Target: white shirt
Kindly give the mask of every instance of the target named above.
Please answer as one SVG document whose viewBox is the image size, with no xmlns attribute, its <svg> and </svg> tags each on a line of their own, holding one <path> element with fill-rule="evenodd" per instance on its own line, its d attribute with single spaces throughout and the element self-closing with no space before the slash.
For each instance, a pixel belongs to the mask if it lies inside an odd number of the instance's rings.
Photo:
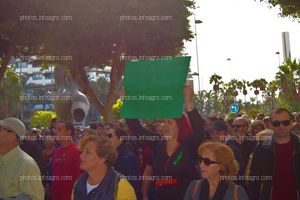
<svg viewBox="0 0 300 200">
<path fill-rule="evenodd" d="M 100 184 L 94 185 L 90 185 L 87 181 L 87 194 L 99 185 Z"/>
</svg>

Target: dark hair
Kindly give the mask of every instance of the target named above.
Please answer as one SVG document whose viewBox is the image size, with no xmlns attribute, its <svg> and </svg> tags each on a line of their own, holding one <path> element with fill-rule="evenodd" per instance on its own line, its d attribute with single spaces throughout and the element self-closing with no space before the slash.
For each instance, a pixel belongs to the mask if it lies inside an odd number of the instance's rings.
<svg viewBox="0 0 300 200">
<path fill-rule="evenodd" d="M 288 109 L 284 108 L 277 108 L 273 110 L 270 114 L 270 121 L 272 121 L 272 115 L 275 114 L 279 114 L 284 112 L 288 113 L 289 116 L 291 121 L 294 121 L 294 117 L 290 111 Z"/>
<path fill-rule="evenodd" d="M 63 123 L 65 126 L 66 130 L 70 130 L 71 132 L 71 136 L 74 136 L 75 132 L 75 129 L 72 123 L 67 121 L 59 120 L 58 119 L 57 123 Z"/>
<path fill-rule="evenodd" d="M 212 126 L 213 130 L 222 131 L 224 131 L 226 133 L 228 130 L 228 128 L 224 121 L 218 120 L 214 122 Z"/>
<path fill-rule="evenodd" d="M 99 123 L 96 124 L 97 129 L 99 127 L 104 128 L 103 124 Z"/>
<path fill-rule="evenodd" d="M 113 123 L 118 124 L 120 128 L 124 128 L 124 126 L 122 122 L 120 121 L 116 121 L 112 123 L 115 124 Z"/>
<path fill-rule="evenodd" d="M 95 123 L 91 123 L 90 126 L 90 128 L 96 130 L 97 126 L 97 124 Z"/>
<path fill-rule="evenodd" d="M 211 117 L 207 117 L 207 119 L 214 122 L 218 120 L 218 117 L 217 116 L 213 116 Z"/>
<path fill-rule="evenodd" d="M 119 138 L 122 136 L 126 136 L 126 134 L 124 130 L 120 128 L 115 127 L 111 128 L 114 130 L 116 136 Z"/>
<path fill-rule="evenodd" d="M 52 120 L 51 118 L 51 124 L 57 121 L 58 119 L 57 118 L 53 118 Z"/>
<path fill-rule="evenodd" d="M 110 126 L 110 128 L 113 128 L 114 127 L 112 123 L 105 123 L 104 126 Z"/>
</svg>

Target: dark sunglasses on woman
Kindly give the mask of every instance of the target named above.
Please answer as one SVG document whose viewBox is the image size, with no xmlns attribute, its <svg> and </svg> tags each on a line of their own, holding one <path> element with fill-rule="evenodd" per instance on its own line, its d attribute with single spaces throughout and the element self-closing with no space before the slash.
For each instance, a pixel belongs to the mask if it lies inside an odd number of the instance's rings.
<svg viewBox="0 0 300 200">
<path fill-rule="evenodd" d="M 198 156 L 198 161 L 200 164 L 203 160 L 203 162 L 206 166 L 210 166 L 212 164 L 217 164 L 220 162 L 210 160 L 209 158 L 205 158 L 201 156 Z"/>
</svg>

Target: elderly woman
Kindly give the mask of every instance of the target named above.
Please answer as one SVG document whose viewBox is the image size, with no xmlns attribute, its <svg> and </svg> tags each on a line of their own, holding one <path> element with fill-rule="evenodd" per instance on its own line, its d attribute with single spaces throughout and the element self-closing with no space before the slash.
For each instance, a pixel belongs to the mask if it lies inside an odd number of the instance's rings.
<svg viewBox="0 0 300 200">
<path fill-rule="evenodd" d="M 198 199 L 205 200 L 219 199 L 226 200 L 248 200 L 248 197 L 245 191 L 241 186 L 235 185 L 232 181 L 236 179 L 236 175 L 238 171 L 238 165 L 236 160 L 235 160 L 233 151 L 227 145 L 217 142 L 209 142 L 201 145 L 198 149 L 198 158 L 200 170 L 203 180 L 195 180 L 191 182 L 189 186 L 185 195 L 184 200 L 194 200 Z"/>
<path fill-rule="evenodd" d="M 79 147 L 82 152 L 80 157 L 81 161 L 80 168 L 85 171 L 78 179 L 74 186 L 72 196 L 72 200 L 96 200 L 100 199 L 115 200 L 136 200 L 135 192 L 131 186 L 126 179 L 122 179 L 122 176 L 113 169 L 112 166 L 115 162 L 117 157 L 117 153 L 111 142 L 105 136 L 93 134 L 85 134 L 80 141 L 80 145 Z"/>
<path fill-rule="evenodd" d="M 258 120 L 255 120 L 250 126 L 250 135 L 254 136 L 258 135 L 256 134 L 266 129 L 265 125 L 262 121 Z"/>
</svg>

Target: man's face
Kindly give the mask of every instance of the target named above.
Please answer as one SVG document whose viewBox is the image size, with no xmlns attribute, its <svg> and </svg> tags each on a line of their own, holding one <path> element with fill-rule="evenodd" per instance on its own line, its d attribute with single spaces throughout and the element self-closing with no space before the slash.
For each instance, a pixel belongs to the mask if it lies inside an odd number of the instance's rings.
<svg viewBox="0 0 300 200">
<path fill-rule="evenodd" d="M 288 137 L 293 125 L 293 124 L 288 113 L 286 112 L 282 112 L 277 114 L 276 113 L 272 114 L 271 119 L 271 127 L 277 137 L 281 138 Z"/>
<path fill-rule="evenodd" d="M 110 129 L 106 134 L 106 137 L 109 138 L 115 148 L 117 148 L 122 142 L 116 135 L 114 129 Z"/>
<path fill-rule="evenodd" d="M 225 131 L 221 130 L 218 130 L 212 129 L 212 135 L 211 133 L 212 141 L 217 142 L 219 142 L 224 143 L 225 141 Z"/>
<path fill-rule="evenodd" d="M 248 130 L 248 123 L 246 119 L 240 118 L 238 118 L 233 121 L 233 125 L 234 133 L 238 136 L 245 136 L 247 134 Z"/>
<path fill-rule="evenodd" d="M 107 135 L 107 133 L 111 128 L 111 126 L 109 125 L 104 125 L 104 130 L 103 130 L 105 135 L 106 133 Z"/>
<path fill-rule="evenodd" d="M 17 142 L 16 135 L 14 132 L 6 128 L 0 126 L 0 146 L 5 145 L 7 145 L 9 143 L 14 143 L 14 142 L 16 143 Z"/>
<path fill-rule="evenodd" d="M 64 123 L 57 123 L 55 127 L 55 136 L 71 136 L 71 131 L 66 129 L 66 127 Z"/>
</svg>

